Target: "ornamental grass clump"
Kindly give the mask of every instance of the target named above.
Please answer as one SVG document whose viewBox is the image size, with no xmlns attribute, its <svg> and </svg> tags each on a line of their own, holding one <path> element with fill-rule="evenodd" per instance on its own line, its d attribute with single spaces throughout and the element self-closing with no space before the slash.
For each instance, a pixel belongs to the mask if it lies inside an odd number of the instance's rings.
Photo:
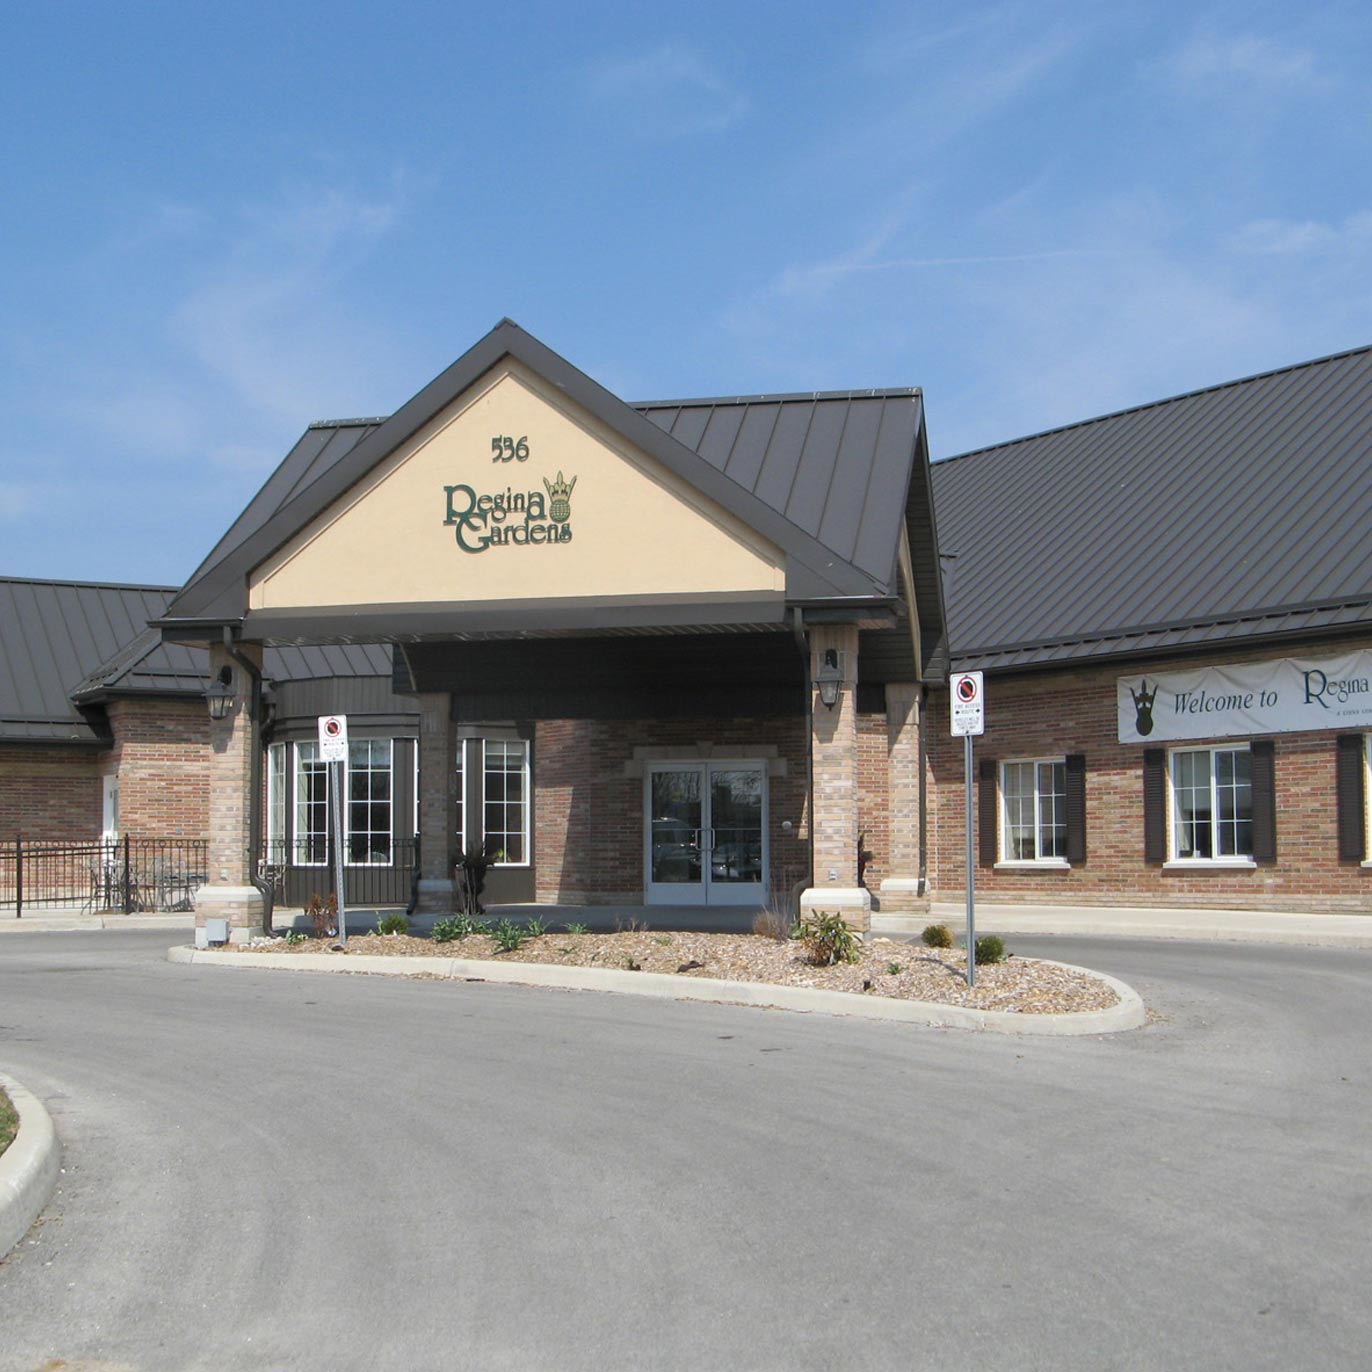
<svg viewBox="0 0 1372 1372">
<path fill-rule="evenodd" d="M 840 914 L 815 911 L 800 922 L 799 937 L 806 949 L 809 961 L 815 966 L 831 966 L 839 962 L 855 963 L 861 957 L 861 940 Z"/>
<path fill-rule="evenodd" d="M 409 933 L 409 921 L 405 915 L 398 913 L 391 913 L 386 915 L 378 922 L 377 933 L 383 935 L 403 935 Z"/>
<path fill-rule="evenodd" d="M 947 925 L 941 924 L 933 924 L 928 926 L 923 930 L 922 939 L 925 945 L 934 948 L 946 949 L 953 947 L 953 937 Z"/>
</svg>

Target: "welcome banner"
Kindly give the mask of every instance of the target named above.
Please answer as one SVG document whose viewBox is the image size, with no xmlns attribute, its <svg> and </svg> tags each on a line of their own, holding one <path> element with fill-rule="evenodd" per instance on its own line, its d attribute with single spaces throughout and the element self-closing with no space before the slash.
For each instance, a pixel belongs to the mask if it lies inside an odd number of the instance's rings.
<svg viewBox="0 0 1372 1372">
<path fill-rule="evenodd" d="M 1147 742 L 1270 734 L 1336 728 L 1372 728 L 1372 651 L 1360 651 L 1335 658 L 1278 660 L 1207 667 L 1185 672 L 1139 673 L 1117 679 L 1118 735 L 1120 742 Z"/>
</svg>

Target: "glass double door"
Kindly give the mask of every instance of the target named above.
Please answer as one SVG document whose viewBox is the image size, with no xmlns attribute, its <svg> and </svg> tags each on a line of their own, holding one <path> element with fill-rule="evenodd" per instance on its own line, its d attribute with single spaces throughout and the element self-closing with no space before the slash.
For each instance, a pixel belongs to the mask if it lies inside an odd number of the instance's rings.
<svg viewBox="0 0 1372 1372">
<path fill-rule="evenodd" d="M 703 762 L 650 764 L 647 770 L 645 804 L 645 899 L 651 903 L 718 905 L 759 905 L 767 899 L 767 775 L 765 762 Z"/>
</svg>

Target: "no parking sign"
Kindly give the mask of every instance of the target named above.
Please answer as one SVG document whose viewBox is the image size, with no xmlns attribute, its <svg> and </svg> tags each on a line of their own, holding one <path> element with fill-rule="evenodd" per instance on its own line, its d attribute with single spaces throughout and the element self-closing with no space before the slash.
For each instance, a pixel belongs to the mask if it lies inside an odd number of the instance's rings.
<svg viewBox="0 0 1372 1372">
<path fill-rule="evenodd" d="M 980 670 L 952 674 L 950 678 L 951 713 L 951 736 L 981 736 L 984 732 L 984 693 L 983 674 Z"/>
<path fill-rule="evenodd" d="M 347 717 L 343 715 L 318 716 L 319 744 L 319 759 L 324 762 L 347 762 L 348 755 Z"/>
</svg>

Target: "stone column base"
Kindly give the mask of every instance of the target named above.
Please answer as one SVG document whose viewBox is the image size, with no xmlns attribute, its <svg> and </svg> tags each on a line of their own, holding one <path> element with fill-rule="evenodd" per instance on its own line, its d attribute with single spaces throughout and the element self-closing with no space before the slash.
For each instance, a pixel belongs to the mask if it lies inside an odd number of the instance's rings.
<svg viewBox="0 0 1372 1372">
<path fill-rule="evenodd" d="M 867 888 L 810 887 L 803 891 L 800 897 L 800 918 L 804 919 L 813 912 L 840 913 L 851 927 L 865 936 L 870 932 L 871 918 L 871 897 Z"/>
<path fill-rule="evenodd" d="M 207 919 L 223 919 L 228 921 L 230 943 L 245 943 L 262 931 L 265 908 L 264 895 L 254 887 L 212 884 L 200 887 L 196 895 L 195 912 L 198 944 L 204 936 L 199 932 L 205 929 Z"/>
<path fill-rule="evenodd" d="M 453 913 L 455 909 L 456 884 L 452 879 L 438 878 L 421 878 L 418 883 L 416 913 L 423 915 L 440 915 Z"/>
<path fill-rule="evenodd" d="M 918 878 L 887 878 L 881 881 L 879 889 L 880 912 L 885 915 L 927 914 L 930 904 L 926 881 Z"/>
</svg>

